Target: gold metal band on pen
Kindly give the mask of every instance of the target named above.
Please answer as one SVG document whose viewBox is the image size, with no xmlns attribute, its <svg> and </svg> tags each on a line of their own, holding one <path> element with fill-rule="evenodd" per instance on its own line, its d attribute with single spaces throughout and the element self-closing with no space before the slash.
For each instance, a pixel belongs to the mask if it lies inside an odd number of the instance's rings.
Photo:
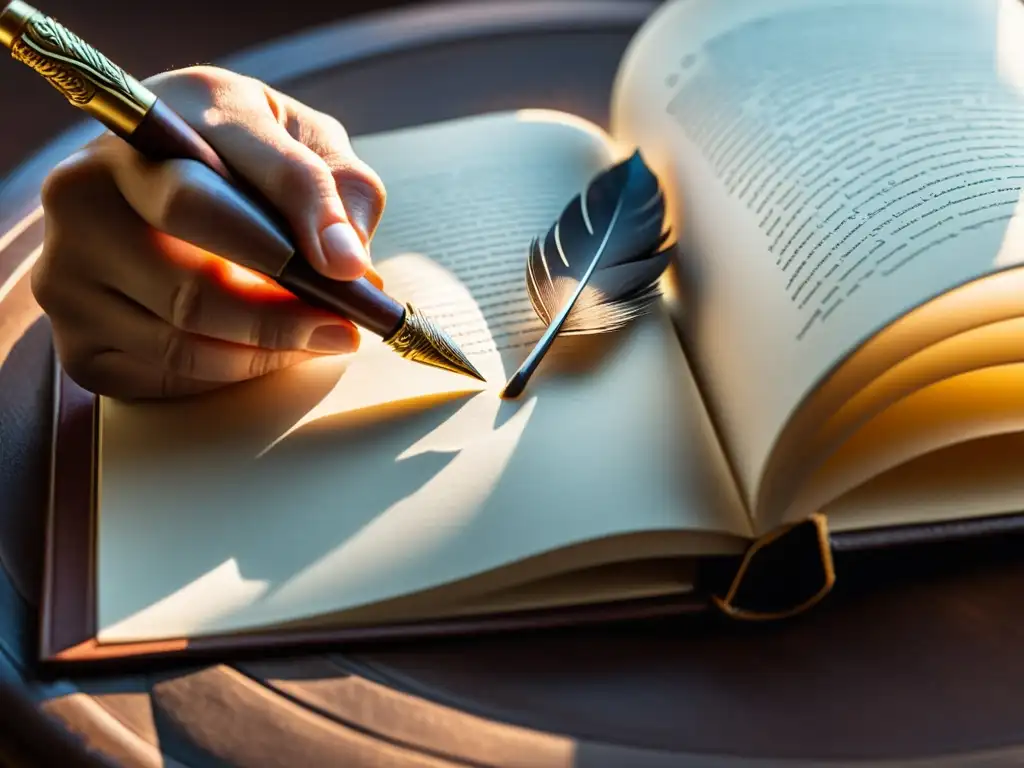
<svg viewBox="0 0 1024 768">
<path fill-rule="evenodd" d="M 24 63 L 50 82 L 73 105 L 89 113 L 116 133 L 127 136 L 136 129 L 156 100 L 155 95 L 103 55 L 57 22 L 20 0 L 13 0 L 0 14 L 0 43 L 11 49 L 12 57 Z"/>
</svg>

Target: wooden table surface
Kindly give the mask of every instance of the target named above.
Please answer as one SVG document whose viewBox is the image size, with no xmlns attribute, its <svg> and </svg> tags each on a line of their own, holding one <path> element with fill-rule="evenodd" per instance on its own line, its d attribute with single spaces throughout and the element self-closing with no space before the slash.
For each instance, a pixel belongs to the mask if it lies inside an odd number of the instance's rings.
<svg viewBox="0 0 1024 768">
<path fill-rule="evenodd" d="M 1024 764 L 1024 659 L 1017 641 L 1024 636 L 1022 535 L 963 547 L 933 547 L 926 558 L 892 551 L 841 566 L 840 587 L 824 606 L 801 619 L 765 626 L 724 626 L 711 620 L 543 634 L 476 638 L 119 676 L 42 682 L 31 678 L 39 547 L 48 456 L 49 336 L 21 276 L 0 302 L 0 683 L 9 678 L 77 739 L 126 766 L 182 768 L 330 765 L 463 768 L 470 765 L 533 765 L 554 768 L 893 765 L 991 766 Z M 623 24 L 556 32 L 542 25 L 513 35 L 479 35 L 448 47 L 416 46 L 362 65 L 329 68 L 292 81 L 297 96 L 329 111 L 360 102 L 352 127 L 367 130 L 495 108 L 556 105 L 598 120 L 606 108 L 608 83 L 632 29 Z M 56 0 L 47 8 L 139 76 L 210 58 L 284 31 L 271 10 L 235 0 L 178 3 L 173 18 L 155 18 L 148 9 L 130 8 L 114 23 L 84 17 L 84 0 Z M 16 127 L 4 126 L 0 172 L 76 116 L 29 72 L 0 68 L 0 94 L 29 93 Z M 29 228 L 0 248 L 0 286 L 39 243 L 39 231 Z M 22 719 L 0 695 L 0 736 L 33 742 L 30 705 Z M 287 9 L 294 28 L 338 17 L 330 4 L 318 0 Z M 175 36 L 206 3 L 211 22 L 185 42 Z M 19 202 L 0 181 L 0 222 Z M 336 37 L 347 46 L 361 42 L 339 29 Z M 67 757 L 55 757 L 45 765 L 71 766 Z"/>
<path fill-rule="evenodd" d="M 229 54 L 299 30 L 360 14 L 416 4 L 414 0 L 304 0 L 285 4 L 252 0 L 168 0 L 162 3 L 133 0 L 31 0 L 34 6 L 55 18 L 139 79 L 170 69 L 211 62 Z M 0 71 L 0 148 L 0 179 L 7 175 L 24 158 L 81 117 L 25 67 L 5 60 Z"/>
</svg>

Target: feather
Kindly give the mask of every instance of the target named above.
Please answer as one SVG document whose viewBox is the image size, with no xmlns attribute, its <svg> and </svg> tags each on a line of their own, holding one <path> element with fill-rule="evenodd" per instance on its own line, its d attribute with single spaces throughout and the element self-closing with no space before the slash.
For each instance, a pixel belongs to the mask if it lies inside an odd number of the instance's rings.
<svg viewBox="0 0 1024 768">
<path fill-rule="evenodd" d="M 669 231 L 663 231 L 665 200 L 657 179 L 637 151 L 631 157 L 598 174 L 581 194 L 573 198 L 547 233 L 531 243 L 526 272 L 526 284 L 532 307 L 548 329 L 507 384 L 501 397 L 517 398 L 559 333 L 567 335 L 594 334 L 617 330 L 650 311 L 660 298 L 660 278 L 670 261 Z"/>
</svg>

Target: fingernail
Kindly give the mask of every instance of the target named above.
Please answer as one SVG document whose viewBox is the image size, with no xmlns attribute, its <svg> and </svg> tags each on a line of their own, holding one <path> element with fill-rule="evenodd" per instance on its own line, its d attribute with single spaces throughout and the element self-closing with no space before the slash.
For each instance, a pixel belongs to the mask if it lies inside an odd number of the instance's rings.
<svg viewBox="0 0 1024 768">
<path fill-rule="evenodd" d="M 357 334 L 353 328 L 345 325 L 323 325 L 314 330 L 307 343 L 307 347 L 310 351 L 332 353 L 345 353 L 354 351 L 358 344 Z"/>
<path fill-rule="evenodd" d="M 358 235 L 350 224 L 338 222 L 327 227 L 321 232 L 321 243 L 330 271 L 340 279 L 353 279 L 363 274 L 369 265 L 369 257 Z"/>
</svg>

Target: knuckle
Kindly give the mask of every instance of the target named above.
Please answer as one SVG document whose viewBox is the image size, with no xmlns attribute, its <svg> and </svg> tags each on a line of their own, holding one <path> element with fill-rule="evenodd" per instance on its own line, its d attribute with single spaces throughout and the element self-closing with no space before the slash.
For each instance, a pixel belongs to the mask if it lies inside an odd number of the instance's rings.
<svg viewBox="0 0 1024 768">
<path fill-rule="evenodd" d="M 378 174 L 368 166 L 362 163 L 356 163 L 335 172 L 334 177 L 338 186 L 350 193 L 358 195 L 374 208 L 383 209 L 386 203 L 386 190 L 383 183 Z"/>
<path fill-rule="evenodd" d="M 195 332 L 200 330 L 202 321 L 203 301 L 204 289 L 201 274 L 193 273 L 184 278 L 175 288 L 171 297 L 169 315 L 170 322 L 173 327 L 182 331 Z"/>
<path fill-rule="evenodd" d="M 311 197 L 318 197 L 331 188 L 334 182 L 329 170 L 322 164 L 312 162 L 304 147 L 300 149 L 286 149 L 282 150 L 277 161 L 269 167 L 267 185 L 275 195 L 302 196 L 304 205 Z"/>
<path fill-rule="evenodd" d="M 254 330 L 252 336 L 252 342 L 256 347 L 264 349 L 278 349 L 284 340 L 285 334 L 282 324 L 265 315 L 256 315 L 254 322 Z"/>
<path fill-rule="evenodd" d="M 123 200 L 115 180 L 114 167 L 122 159 L 132 155 L 132 150 L 121 142 L 120 146 L 104 136 L 58 163 L 44 178 L 40 187 L 40 204 L 46 219 L 45 233 L 46 239 L 65 238 L 79 242 L 86 236 L 90 237 L 104 231 L 102 224 L 105 216 L 118 215 L 123 205 Z"/>
<path fill-rule="evenodd" d="M 264 314 L 257 316 L 253 342 L 259 349 L 276 351 L 301 349 L 303 337 L 301 322 L 289 321 L 286 317 L 276 314 Z"/>
<path fill-rule="evenodd" d="M 54 323 L 52 333 L 54 347 L 63 369 L 72 380 L 85 389 L 100 393 L 102 388 L 96 368 L 94 356 L 88 348 L 83 345 L 75 343 L 60 323 Z"/>
<path fill-rule="evenodd" d="M 248 378 L 258 378 L 289 367 L 309 358 L 309 356 L 299 351 L 283 349 L 279 350 L 256 350 L 249 360 Z"/>
<path fill-rule="evenodd" d="M 59 303 L 57 293 L 62 281 L 54 274 L 53 262 L 54 260 L 52 247 L 45 245 L 43 251 L 37 261 L 33 266 L 30 273 L 30 287 L 37 304 L 49 315 L 54 315 Z"/>
<path fill-rule="evenodd" d="M 95 284 L 88 275 L 74 269 L 74 261 L 84 255 L 81 251 L 59 243 L 55 244 L 51 241 L 45 244 L 39 257 L 29 270 L 29 288 L 36 304 L 53 322 L 82 325 L 89 322 L 89 318 L 95 311 L 95 301 L 90 301 L 95 292 Z"/>
<path fill-rule="evenodd" d="M 311 110 L 313 113 L 312 120 L 318 125 L 320 133 L 330 136 L 335 143 L 341 141 L 347 143 L 349 140 L 349 134 L 343 123 L 332 115 L 324 112 Z"/>
<path fill-rule="evenodd" d="M 231 73 L 221 68 L 208 65 L 195 65 L 159 73 L 148 78 L 143 82 L 148 88 L 161 97 L 173 96 L 186 93 L 192 96 L 203 94 L 212 95 L 231 77 Z"/>
<path fill-rule="evenodd" d="M 66 199 L 69 187 L 73 187 L 76 177 L 68 168 L 69 163 L 65 162 L 52 170 L 43 180 L 40 191 L 40 200 L 44 211 L 51 211 L 59 208 Z"/>
<path fill-rule="evenodd" d="M 195 370 L 195 351 L 188 334 L 178 328 L 168 327 L 164 332 L 160 344 L 159 356 L 163 370 L 189 377 Z"/>
<path fill-rule="evenodd" d="M 61 355 L 61 367 L 70 379 L 84 389 L 100 394 L 104 394 L 94 367 L 80 356 L 72 355 Z"/>
<path fill-rule="evenodd" d="M 153 174 L 151 187 L 147 189 L 148 193 L 140 204 L 148 209 L 144 214 L 151 224 L 157 227 L 174 229 L 178 223 L 192 211 L 197 183 L 195 165 L 189 161 L 175 160 L 163 163 Z"/>
<path fill-rule="evenodd" d="M 196 116 L 195 123 L 204 125 L 209 131 L 211 142 L 216 143 L 225 139 L 225 133 L 231 131 L 240 123 L 244 121 L 244 115 L 239 115 L 239 110 L 226 103 L 225 100 L 213 95 L 210 101 L 205 103 L 201 115 Z"/>
<path fill-rule="evenodd" d="M 53 168 L 41 184 L 40 197 L 44 211 L 64 210 L 68 205 L 80 204 L 82 197 L 82 187 L 95 178 L 97 169 L 97 160 L 90 151 L 83 151 L 66 159 Z"/>
<path fill-rule="evenodd" d="M 159 74 L 147 79 L 145 83 L 155 94 L 179 111 L 190 121 L 197 121 L 209 126 L 215 126 L 225 123 L 237 122 L 236 114 L 240 105 L 251 105 L 257 102 L 263 86 L 253 78 L 211 65 L 196 65 Z"/>
<path fill-rule="evenodd" d="M 334 176 L 338 191 L 351 217 L 366 230 L 366 236 L 372 236 L 383 215 L 387 200 L 386 190 L 379 176 L 368 166 L 363 163 L 359 162 L 343 169 L 335 171 Z"/>
<path fill-rule="evenodd" d="M 278 367 L 275 363 L 280 353 L 271 352 L 267 352 L 256 350 L 250 357 L 248 368 L 248 374 L 249 378 L 259 378 L 273 371 Z"/>
<path fill-rule="evenodd" d="M 299 104 L 295 110 L 297 130 L 295 134 L 299 141 L 309 147 L 331 165 L 333 161 L 344 162 L 351 156 L 350 136 L 344 125 L 333 116 Z"/>
<path fill-rule="evenodd" d="M 175 76 L 183 81 L 198 84 L 211 89 L 226 81 L 232 80 L 233 74 L 229 71 L 218 66 L 198 64 L 178 69 Z"/>
</svg>

